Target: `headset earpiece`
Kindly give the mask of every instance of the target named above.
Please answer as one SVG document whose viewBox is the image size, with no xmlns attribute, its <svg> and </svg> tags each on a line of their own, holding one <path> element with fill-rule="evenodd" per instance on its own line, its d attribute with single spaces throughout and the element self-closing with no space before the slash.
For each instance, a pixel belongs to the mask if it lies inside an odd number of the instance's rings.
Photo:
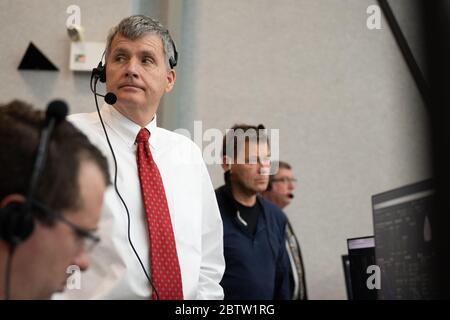
<svg viewBox="0 0 450 320">
<path fill-rule="evenodd" d="M 106 83 L 106 62 L 103 66 L 102 64 L 101 67 L 99 81 L 103 83 Z"/>
<path fill-rule="evenodd" d="M 101 59 L 96 68 L 93 68 L 91 78 L 91 80 L 92 82 L 92 78 L 97 78 L 100 82 L 105 83 L 106 81 L 106 60 L 105 56 L 106 52 L 106 50 L 105 50 L 102 55 Z M 103 59 L 105 57 L 105 64 L 102 63 Z"/>
<path fill-rule="evenodd" d="M 169 58 L 169 64 L 172 70 L 177 64 L 178 60 L 178 52 L 177 52 L 175 44 L 173 40 L 171 40 L 172 45 L 174 53 L 174 56 Z"/>
<path fill-rule="evenodd" d="M 92 70 L 93 76 L 98 78 L 100 82 L 105 83 L 106 81 L 106 62 L 104 66 L 102 63 L 102 61 L 100 61 L 97 67 Z"/>
<path fill-rule="evenodd" d="M 30 209 L 25 202 L 12 202 L 0 209 L 0 238 L 9 244 L 15 246 L 20 243 L 26 240 L 32 233 L 34 229 L 34 220 Z"/>
</svg>

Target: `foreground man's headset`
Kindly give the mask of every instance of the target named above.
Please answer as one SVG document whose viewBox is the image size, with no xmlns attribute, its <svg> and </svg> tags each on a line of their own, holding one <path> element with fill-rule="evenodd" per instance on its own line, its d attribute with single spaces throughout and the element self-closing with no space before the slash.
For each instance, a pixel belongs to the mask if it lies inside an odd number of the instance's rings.
<svg viewBox="0 0 450 320">
<path fill-rule="evenodd" d="M 6 265 L 4 288 L 6 301 L 10 299 L 12 259 L 17 245 L 27 240 L 31 235 L 35 226 L 33 211 L 34 196 L 38 185 L 39 180 L 45 166 L 49 143 L 53 131 L 56 125 L 65 119 L 68 112 L 68 108 L 66 103 L 60 100 L 55 100 L 50 103 L 47 108 L 45 121 L 41 130 L 39 143 L 28 189 L 26 197 L 23 202 L 12 202 L 0 209 L 0 239 L 6 242 L 9 246 L 9 252 Z"/>
</svg>

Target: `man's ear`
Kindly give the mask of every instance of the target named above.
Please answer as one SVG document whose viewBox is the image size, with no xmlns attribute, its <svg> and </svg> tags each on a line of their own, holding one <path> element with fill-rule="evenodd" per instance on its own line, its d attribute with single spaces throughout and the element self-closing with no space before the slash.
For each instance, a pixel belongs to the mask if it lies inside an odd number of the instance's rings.
<svg viewBox="0 0 450 320">
<path fill-rule="evenodd" d="M 170 92 L 173 88 L 174 85 L 176 81 L 176 72 L 174 69 L 170 69 L 167 73 L 167 85 L 165 89 L 166 94 L 167 93 Z"/>
<path fill-rule="evenodd" d="M 19 194 L 10 194 L 3 198 L 0 202 L 0 208 L 4 208 L 5 207 L 9 204 L 14 202 L 23 203 L 27 200 L 26 199 L 23 195 Z"/>
</svg>

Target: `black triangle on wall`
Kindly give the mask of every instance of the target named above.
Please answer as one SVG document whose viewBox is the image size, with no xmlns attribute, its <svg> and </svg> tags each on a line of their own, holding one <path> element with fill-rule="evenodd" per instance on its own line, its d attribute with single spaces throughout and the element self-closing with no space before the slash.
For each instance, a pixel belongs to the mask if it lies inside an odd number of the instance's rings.
<svg viewBox="0 0 450 320">
<path fill-rule="evenodd" d="M 31 41 L 22 59 L 18 68 L 20 70 L 43 70 L 58 71 L 58 68 L 38 49 Z"/>
</svg>

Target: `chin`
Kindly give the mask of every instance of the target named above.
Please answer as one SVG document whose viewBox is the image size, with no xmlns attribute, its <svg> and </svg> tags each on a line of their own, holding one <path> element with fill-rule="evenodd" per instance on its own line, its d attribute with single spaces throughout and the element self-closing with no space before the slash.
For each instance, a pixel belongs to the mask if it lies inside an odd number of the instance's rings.
<svg viewBox="0 0 450 320">
<path fill-rule="evenodd" d="M 253 190 L 258 193 L 261 194 L 268 189 L 266 188 L 268 187 L 257 187 Z"/>
<path fill-rule="evenodd" d="M 117 102 L 121 104 L 121 105 L 125 107 L 136 108 L 140 105 L 140 103 L 134 99 L 126 98 L 125 98 L 118 96 L 117 98 Z"/>
<path fill-rule="evenodd" d="M 117 97 L 117 101 L 125 105 L 140 105 L 144 103 L 146 103 L 145 102 L 142 96 L 138 96 L 137 94 L 131 93 L 118 92 L 116 95 Z"/>
</svg>

